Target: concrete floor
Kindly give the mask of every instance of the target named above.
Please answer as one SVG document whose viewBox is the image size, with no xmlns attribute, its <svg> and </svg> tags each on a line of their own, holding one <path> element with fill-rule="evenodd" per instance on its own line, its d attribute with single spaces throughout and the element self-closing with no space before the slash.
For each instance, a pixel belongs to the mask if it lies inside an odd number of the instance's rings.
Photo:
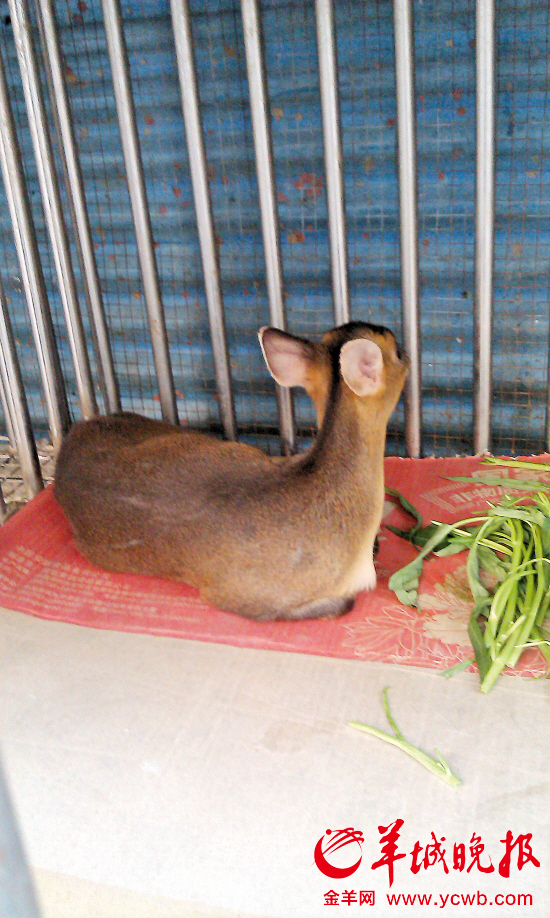
<svg viewBox="0 0 550 918">
<path fill-rule="evenodd" d="M 335 914 L 384 916 L 433 914 L 444 907 L 455 916 L 549 916 L 549 780 L 550 724 L 547 682 L 504 676 L 489 696 L 479 694 L 476 675 L 465 674 L 446 680 L 433 671 L 94 630 L 0 610 L 0 744 L 4 766 L 45 918 L 290 918 L 326 916 L 325 892 L 375 891 L 375 908 L 339 903 Z M 383 686 L 390 685 L 392 712 L 405 737 L 431 754 L 438 748 L 464 783 L 457 790 L 449 787 L 399 750 L 345 725 L 350 718 L 388 730 L 381 699 Z M 314 864 L 314 846 L 327 830 L 353 827 L 363 832 L 362 861 L 356 873 L 344 880 L 327 878 Z M 486 845 L 480 863 L 498 865 L 508 829 L 516 836 L 532 832 L 531 847 L 541 866 L 528 862 L 519 872 L 516 847 L 509 878 L 468 868 L 473 833 Z M 387 867 L 371 868 L 381 856 L 379 829 L 403 818 L 394 883 L 389 887 Z M 440 862 L 412 872 L 412 847 L 433 844 L 432 831 L 446 852 L 448 875 Z M 422 893 L 433 895 L 432 905 L 390 905 L 387 894 Z M 487 898 L 487 905 L 442 904 L 441 896 L 478 894 Z M 495 908 L 488 903 L 519 894 L 533 895 L 533 905 Z M 466 845 L 467 862 L 462 872 L 453 868 L 453 844 Z"/>
</svg>

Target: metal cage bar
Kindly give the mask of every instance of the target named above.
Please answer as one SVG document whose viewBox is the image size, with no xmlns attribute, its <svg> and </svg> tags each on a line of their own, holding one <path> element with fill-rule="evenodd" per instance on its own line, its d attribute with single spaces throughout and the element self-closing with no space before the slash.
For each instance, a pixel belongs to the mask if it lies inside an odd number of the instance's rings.
<svg viewBox="0 0 550 918">
<path fill-rule="evenodd" d="M 187 138 L 187 144 L 190 166 L 210 328 L 220 413 L 225 434 L 228 439 L 236 439 L 237 429 L 231 382 L 219 268 L 203 133 L 200 112 L 189 8 L 187 0 L 171 0 L 171 12 L 178 67 L 179 84 Z"/>
<path fill-rule="evenodd" d="M 416 137 L 413 20 L 412 0 L 394 0 L 395 57 L 397 120 L 400 241 L 402 314 L 404 345 L 410 360 L 410 369 L 405 391 L 405 436 L 408 455 L 417 458 L 421 453 L 421 369 L 419 323 L 418 242 L 417 215 L 417 154 Z"/>
<path fill-rule="evenodd" d="M 5 391 L 4 383 L 0 376 L 0 400 L 3 412 L 7 435 L 11 446 L 15 447 L 16 443 L 14 425 L 11 416 L 11 410 L 7 395 Z"/>
<path fill-rule="evenodd" d="M 163 418 L 172 423 L 177 423 L 177 404 L 164 314 L 161 299 L 160 284 L 154 249 L 154 243 L 148 205 L 134 103 L 131 86 L 128 55 L 119 0 L 102 0 L 104 22 L 123 152 L 126 170 L 145 300 L 149 322 L 153 352 Z"/>
<path fill-rule="evenodd" d="M 474 386 L 474 450 L 479 453 L 491 448 L 493 282 L 495 171 L 495 0 L 476 0 L 476 102 Z M 412 362 L 405 393 L 405 436 L 408 455 L 422 454 L 422 396 L 419 285 L 413 0 L 393 0 L 396 84 L 402 317 L 404 345 Z M 170 0 L 178 67 L 179 87 L 184 115 L 221 416 L 226 437 L 235 438 L 237 433 L 220 275 L 197 82 L 189 0 Z M 134 105 L 120 0 L 102 0 L 117 111 L 163 417 L 177 421 L 177 406 Z M 95 396 L 71 263 L 29 19 L 29 0 L 8 0 L 43 201 L 84 415 L 95 414 Z M 3 65 L 0 58 L 0 160 L 45 393 L 52 438 L 57 443 L 69 422 L 69 413 Z M 334 4 L 331 0 L 314 0 L 326 179 L 332 291 L 336 323 L 349 322 L 350 310 L 343 156 L 340 120 Z M 263 54 L 260 0 L 241 0 L 241 6 L 271 324 L 285 328 L 285 302 L 265 58 Z M 51 71 L 52 95 L 73 199 L 74 223 L 81 237 L 86 285 L 91 290 L 103 351 L 99 366 L 113 364 L 94 255 L 55 19 L 54 0 L 34 0 L 44 36 L 46 72 Z M 293 404 L 289 392 L 277 389 L 283 452 L 292 451 L 295 438 Z M 8 427 L 14 437 L 17 431 L 7 393 L 3 393 Z M 116 377 L 113 372 L 109 409 L 117 409 Z M 550 397 L 549 393 L 546 433 L 550 450 Z"/>
<path fill-rule="evenodd" d="M 49 75 L 52 106 L 56 116 L 56 125 L 60 141 L 59 146 L 64 162 L 66 183 L 84 284 L 84 288 L 97 355 L 100 374 L 107 410 L 112 413 L 120 410 L 121 403 L 109 338 L 84 189 L 83 181 L 66 85 L 63 73 L 63 64 L 52 0 L 35 0 L 36 13 L 44 49 L 44 63 Z"/>
<path fill-rule="evenodd" d="M 83 416 L 87 418 L 94 417 L 97 411 L 94 388 L 71 259 L 66 227 L 63 214 L 51 142 L 49 135 L 36 58 L 33 44 L 27 0 L 9 0 L 10 12 L 37 169 L 45 218 L 51 240 L 53 254 L 74 368 L 77 388 Z"/>
<path fill-rule="evenodd" d="M 0 373 L 9 413 L 13 426 L 14 439 L 21 467 L 22 474 L 28 495 L 32 498 L 43 488 L 43 482 L 27 402 L 16 351 L 14 338 L 3 286 L 0 280 Z"/>
<path fill-rule="evenodd" d="M 262 52 L 262 34 L 258 0 L 241 0 L 241 4 L 251 112 L 254 142 L 267 286 L 271 325 L 286 330 L 286 321 L 280 244 L 278 210 L 276 200 L 272 147 L 268 115 L 268 98 L 266 77 Z M 289 389 L 276 385 L 282 448 L 283 454 L 291 454 L 295 448 L 295 428 L 292 396 Z"/>
<path fill-rule="evenodd" d="M 340 131 L 337 54 L 332 0 L 316 0 L 315 4 L 320 85 L 328 212 L 330 253 L 335 324 L 349 323 L 350 315 L 347 252 L 347 230 L 346 225 L 342 145 Z"/>
<path fill-rule="evenodd" d="M 495 166 L 494 162 L 495 94 L 495 20 L 494 0 L 477 0 L 476 7 L 476 186 L 475 209 L 475 330 L 474 343 L 475 352 L 474 367 L 474 449 L 477 454 L 490 449 L 490 417 L 491 407 L 493 272 L 494 242 L 494 196 Z"/>
<path fill-rule="evenodd" d="M 12 111 L 3 61 L 0 54 L 0 162 L 20 269 L 37 353 L 52 443 L 58 446 L 70 423 L 70 418 L 65 388 L 40 258 L 29 199 L 24 176 L 21 154 Z"/>
</svg>

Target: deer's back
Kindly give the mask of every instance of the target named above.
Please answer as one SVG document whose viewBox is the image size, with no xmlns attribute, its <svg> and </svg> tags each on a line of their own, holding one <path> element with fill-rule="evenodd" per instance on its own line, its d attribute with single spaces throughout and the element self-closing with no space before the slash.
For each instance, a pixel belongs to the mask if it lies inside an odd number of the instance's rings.
<svg viewBox="0 0 550 918">
<path fill-rule="evenodd" d="M 292 460 L 279 462 L 246 445 L 220 441 L 206 435 L 136 416 L 118 415 L 77 424 L 68 435 L 59 454 L 54 494 L 69 518 L 79 547 L 88 559 L 108 569 L 150 574 L 186 581 L 200 587 L 204 594 L 219 600 L 216 580 L 225 581 L 225 590 L 236 597 L 242 592 L 248 599 L 272 594 L 268 602 L 292 605 L 317 575 L 322 584 L 341 578 L 341 563 L 338 553 L 339 532 L 324 524 L 326 515 L 300 472 L 299 463 Z"/>
</svg>

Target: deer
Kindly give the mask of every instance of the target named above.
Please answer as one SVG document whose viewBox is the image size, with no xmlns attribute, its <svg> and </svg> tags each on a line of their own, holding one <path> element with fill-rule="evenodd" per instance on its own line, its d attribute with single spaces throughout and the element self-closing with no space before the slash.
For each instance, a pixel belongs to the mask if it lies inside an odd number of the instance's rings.
<svg viewBox="0 0 550 918">
<path fill-rule="evenodd" d="M 299 454 L 275 458 L 252 446 L 124 411 L 74 424 L 62 444 L 56 463 L 54 495 L 69 522 L 79 551 L 92 563 L 110 571 L 148 575 L 187 583 L 197 589 L 204 600 L 224 611 L 259 621 L 335 618 L 351 610 L 358 592 L 375 588 L 374 546 L 382 517 L 384 497 L 384 460 L 387 425 L 405 384 L 409 362 L 386 327 L 354 321 L 327 331 L 318 343 L 266 326 L 259 329 L 259 341 L 268 370 L 279 386 L 304 388 L 313 401 L 319 430 L 310 448 Z"/>
</svg>

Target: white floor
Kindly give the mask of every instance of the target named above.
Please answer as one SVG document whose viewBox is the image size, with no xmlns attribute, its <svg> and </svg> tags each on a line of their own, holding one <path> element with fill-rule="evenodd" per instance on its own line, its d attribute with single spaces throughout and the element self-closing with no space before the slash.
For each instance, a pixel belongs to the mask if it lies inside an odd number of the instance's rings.
<svg viewBox="0 0 550 918">
<path fill-rule="evenodd" d="M 476 676 L 465 674 L 446 680 L 433 671 L 220 646 L 163 638 L 96 631 L 0 610 L 0 745 L 5 769 L 45 918 L 253 918 L 317 918 L 329 914 L 385 916 L 437 914 L 547 918 L 550 914 L 549 876 L 550 748 L 548 682 L 503 677 L 489 696 L 479 694 Z M 454 790 L 395 748 L 345 726 L 352 718 L 388 730 L 381 700 L 381 690 L 389 683 L 392 712 L 405 737 L 431 754 L 438 747 L 464 783 Z M 363 857 L 357 872 L 345 880 L 330 880 L 314 865 L 314 846 L 326 831 L 353 826 L 364 834 Z M 509 878 L 468 868 L 473 833 L 486 845 L 480 863 L 498 865 L 508 829 L 516 836 L 532 833 L 531 848 L 541 867 L 529 862 L 518 872 L 516 845 Z M 379 826 L 386 826 L 403 818 L 394 883 L 390 890 L 387 867 L 371 869 L 381 855 Z M 413 873 L 411 852 L 417 839 L 423 847 L 433 842 L 432 831 L 445 851 L 448 875 L 440 862 Z M 375 905 L 325 905 L 324 894 L 375 891 Z M 387 894 L 432 893 L 432 905 L 390 905 Z M 453 868 L 453 844 L 465 843 L 467 862 L 462 872 Z M 477 890 L 487 906 L 454 904 Z M 516 904 L 494 909 L 497 894 Z M 517 905 L 518 895 L 532 895 L 533 905 Z"/>
</svg>

